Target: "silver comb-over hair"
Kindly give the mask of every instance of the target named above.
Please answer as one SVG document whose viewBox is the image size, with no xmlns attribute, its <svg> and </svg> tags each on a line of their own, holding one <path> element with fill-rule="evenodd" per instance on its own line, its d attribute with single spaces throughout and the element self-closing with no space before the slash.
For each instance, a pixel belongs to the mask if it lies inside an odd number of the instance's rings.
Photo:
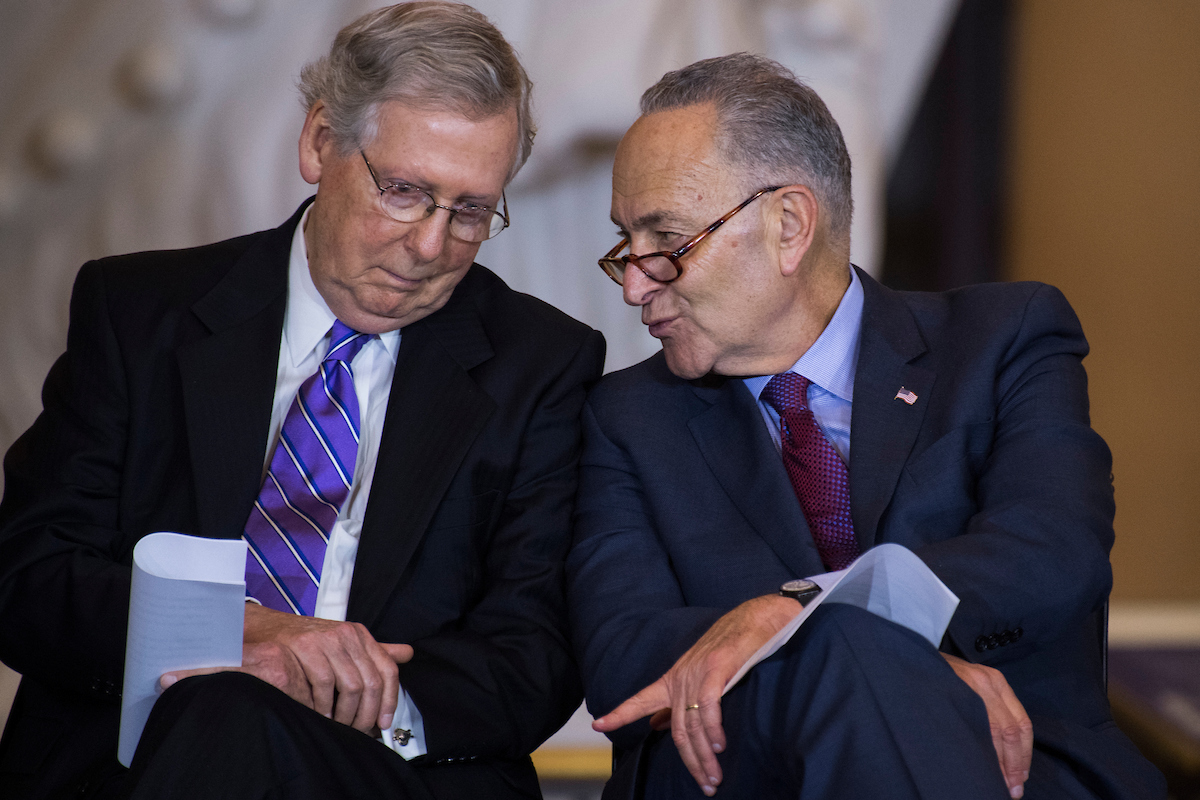
<svg viewBox="0 0 1200 800">
<path fill-rule="evenodd" d="M 380 104 L 394 99 L 419 108 L 449 108 L 475 120 L 515 109 L 519 127 L 519 153 L 508 179 L 514 177 L 528 157 L 536 131 L 530 108 L 532 84 L 510 45 L 486 17 L 468 5 L 441 0 L 425 0 L 390 6 L 368 13 L 343 28 L 335 38 L 329 54 L 303 67 L 298 84 L 307 110 L 320 100 L 326 105 L 334 142 L 342 155 L 348 155 L 371 141 L 376 133 L 377 111 Z"/>
</svg>

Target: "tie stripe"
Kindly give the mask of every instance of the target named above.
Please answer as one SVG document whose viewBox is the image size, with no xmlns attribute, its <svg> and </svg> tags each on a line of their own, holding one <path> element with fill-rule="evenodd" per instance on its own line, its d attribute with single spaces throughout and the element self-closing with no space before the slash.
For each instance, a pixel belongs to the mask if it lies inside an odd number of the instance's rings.
<svg viewBox="0 0 1200 800">
<path fill-rule="evenodd" d="M 329 351 L 315 373 L 303 382 L 285 420 L 261 490 L 243 533 L 250 546 L 247 561 L 247 592 L 268 607 L 310 616 L 314 610 L 329 535 L 352 485 L 360 434 L 358 405 L 350 362 L 371 337 L 353 331 L 337 320 L 331 330 Z"/>
<path fill-rule="evenodd" d="M 262 574 L 267 580 L 267 585 L 259 585 L 250 593 L 264 605 L 279 610 L 288 610 L 296 614 L 302 614 L 298 601 L 289 593 L 282 583 L 269 568 L 262 554 L 254 543 L 247 538 L 248 552 L 257 568 L 257 572 Z M 252 569 L 248 561 L 248 592 L 249 590 L 249 574 Z M 274 593 L 268 593 L 266 587 L 268 584 Z"/>
<path fill-rule="evenodd" d="M 337 453 L 333 442 L 314 412 L 309 403 L 298 397 L 301 412 L 310 429 L 314 435 L 311 440 L 320 446 L 324 452 L 328 465 L 332 466 L 341 481 L 348 490 L 350 486 L 353 470 L 353 462 L 347 467 L 341 460 L 342 456 Z M 323 468 L 327 462 L 319 458 L 315 458 L 310 455 L 305 461 L 314 467 L 309 474 L 315 476 L 317 471 Z"/>
<path fill-rule="evenodd" d="M 319 577 L 314 573 L 319 572 L 319 568 L 315 567 L 300 547 L 296 540 L 262 507 L 261 503 L 255 503 L 256 508 L 278 536 L 280 540 L 288 549 L 314 585 L 319 584 Z M 327 544 L 327 540 L 322 536 L 323 541 Z"/>
<path fill-rule="evenodd" d="M 285 432 L 281 434 L 280 445 L 291 462 L 296 474 L 303 480 L 305 487 L 314 498 L 336 513 L 338 510 L 338 506 L 329 501 L 321 490 L 313 481 L 314 474 L 307 469 L 295 447 L 290 436 Z"/>
<path fill-rule="evenodd" d="M 305 523 L 327 543 L 326 533 L 314 518 L 295 505 L 284 489 L 272 473 L 268 472 L 267 479 L 279 494 L 282 503 L 294 514 Z M 261 501 L 256 501 L 256 505 L 266 516 L 266 511 L 261 509 Z M 265 481 L 263 491 L 267 491 L 267 485 Z"/>
</svg>

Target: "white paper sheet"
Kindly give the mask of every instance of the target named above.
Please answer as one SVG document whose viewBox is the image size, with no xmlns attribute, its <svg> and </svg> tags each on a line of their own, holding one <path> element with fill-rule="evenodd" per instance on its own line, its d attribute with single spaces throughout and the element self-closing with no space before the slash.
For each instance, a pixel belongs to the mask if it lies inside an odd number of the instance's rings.
<svg viewBox="0 0 1200 800">
<path fill-rule="evenodd" d="M 914 553 L 899 544 L 885 543 L 870 549 L 845 569 L 809 577 L 823 589 L 783 628 L 750 657 L 727 684 L 723 693 L 728 691 L 755 665 L 773 654 L 788 641 L 817 607 L 826 602 L 843 603 L 859 607 L 910 629 L 925 637 L 935 648 L 939 645 L 959 600 Z"/>
<path fill-rule="evenodd" d="M 208 539 L 167 532 L 149 534 L 135 545 L 118 752 L 119 761 L 126 766 L 130 764 L 146 722 L 159 693 L 158 683 L 161 675 L 174 670 L 241 665 L 244 616 L 246 547 L 244 540 Z"/>
</svg>

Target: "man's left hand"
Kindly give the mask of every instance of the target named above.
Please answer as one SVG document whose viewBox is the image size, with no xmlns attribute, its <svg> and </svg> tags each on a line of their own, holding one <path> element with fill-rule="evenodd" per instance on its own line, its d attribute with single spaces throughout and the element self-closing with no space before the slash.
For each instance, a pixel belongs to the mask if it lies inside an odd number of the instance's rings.
<svg viewBox="0 0 1200 800">
<path fill-rule="evenodd" d="M 164 689 L 182 678 L 222 671 L 240 671 L 254 675 L 283 691 L 296 700 L 329 718 L 368 733 L 389 727 L 395 713 L 399 692 L 397 664 L 409 661 L 414 653 L 409 645 L 377 642 L 361 624 L 289 614 L 247 603 L 244 627 L 243 663 L 241 667 L 224 667 L 181 671 L 164 674 L 159 683 Z"/>
<path fill-rule="evenodd" d="M 801 611 L 801 607 L 794 599 L 773 595 L 767 595 L 746 601 L 720 618 L 688 651 L 683 654 L 666 674 L 593 723 L 593 727 L 600 732 L 610 732 L 649 715 L 651 724 L 657 731 L 670 728 L 680 756 L 706 796 L 713 796 L 723 776 L 715 754 L 724 751 L 726 742 L 721 721 L 720 702 L 725 685 L 757 649 Z M 683 724 L 673 724 L 673 720 L 682 720 Z"/>
<path fill-rule="evenodd" d="M 1004 677 L 998 670 L 943 653 L 944 658 L 963 681 L 982 698 L 985 704 L 993 742 L 1010 796 L 1014 798 L 1022 798 L 1024 783 L 1028 778 L 1032 755 L 1033 737 L 1032 723 Z"/>
</svg>

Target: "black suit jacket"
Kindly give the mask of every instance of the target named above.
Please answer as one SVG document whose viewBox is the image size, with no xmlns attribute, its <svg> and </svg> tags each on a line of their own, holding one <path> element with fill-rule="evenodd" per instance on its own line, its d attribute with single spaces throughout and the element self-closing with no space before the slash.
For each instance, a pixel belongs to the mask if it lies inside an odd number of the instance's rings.
<svg viewBox="0 0 1200 800">
<path fill-rule="evenodd" d="M 217 538 L 239 538 L 261 483 L 285 306 L 288 253 L 300 211 L 281 228 L 190 250 L 136 254 L 86 264 L 76 280 L 67 349 L 45 381 L 43 413 L 5 458 L 6 490 L 0 519 L 0 659 L 25 675 L 0 755 L 0 790 L 37 774 L 43 790 L 81 779 L 114 755 L 133 547 L 142 536 L 161 529 Z M 430 766 L 471 760 L 474 773 L 496 772 L 496 795 L 510 784 L 536 792 L 527 754 L 569 716 L 581 694 L 564 633 L 562 570 L 579 453 L 578 416 L 586 385 L 600 377 L 603 337 L 538 300 L 514 292 L 485 268 L 474 265 L 441 310 L 403 329 L 371 494 L 365 515 L 347 614 L 381 641 L 412 643 L 417 655 L 400 669 L 401 682 L 423 714 Z"/>
<path fill-rule="evenodd" d="M 1104 784 L 1128 788 L 1147 766 L 1113 726 L 1099 667 L 1100 646 L 1093 614 L 1110 592 L 1113 501 L 1108 447 L 1090 427 L 1083 358 L 1088 349 L 1077 319 L 1058 290 L 1039 284 L 992 284 L 939 294 L 891 292 L 862 273 L 864 308 L 852 412 L 850 495 L 855 532 L 862 550 L 891 541 L 913 549 L 961 600 L 941 649 L 1002 670 L 1033 719 L 1042 746 L 1061 749 Z M 603 379 L 584 409 L 585 448 L 568 580 L 573 626 L 591 711 L 599 716 L 661 676 L 720 616 L 748 598 L 776 592 L 784 580 L 824 572 L 795 494 L 752 396 L 740 380 L 683 381 L 669 373 L 662 354 Z M 649 731 L 644 721 L 615 732 L 613 740 L 633 753 Z M 918 395 L 912 406 L 895 397 L 901 386 Z"/>
</svg>

